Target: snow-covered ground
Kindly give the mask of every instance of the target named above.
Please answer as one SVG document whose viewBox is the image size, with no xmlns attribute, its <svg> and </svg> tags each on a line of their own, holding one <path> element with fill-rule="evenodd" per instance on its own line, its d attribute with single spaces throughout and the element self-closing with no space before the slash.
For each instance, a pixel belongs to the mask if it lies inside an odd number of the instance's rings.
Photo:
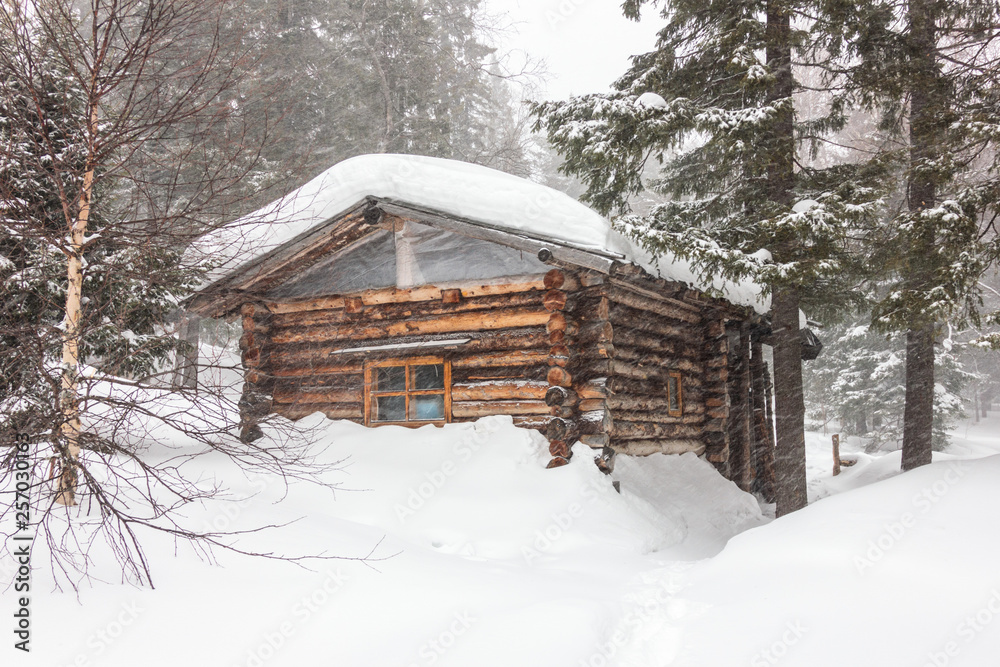
<svg viewBox="0 0 1000 667">
<path fill-rule="evenodd" d="M 995 665 L 1000 647 L 1000 417 L 956 430 L 954 445 L 930 466 L 898 476 L 898 454 L 874 458 L 856 453 L 857 443 L 847 441 L 842 450 L 860 461 L 833 479 L 828 435 L 808 435 L 811 506 L 786 518 L 770 521 L 757 503 L 693 455 L 619 459 L 613 478 L 621 483 L 620 495 L 592 463 L 590 450 L 578 446 L 570 466 L 545 471 L 546 443 L 535 433 L 514 428 L 503 416 L 438 429 L 366 428 L 315 416 L 298 423 L 311 429 L 323 461 L 345 461 L 330 478 L 342 487 L 335 493 L 302 483 L 287 489 L 276 477 L 247 477 L 221 459 L 200 459 L 207 480 L 225 481 L 231 496 L 186 510 L 196 529 L 242 530 L 262 525 L 288 525 L 238 537 L 240 547 L 292 555 L 372 556 L 371 561 L 327 560 L 298 565 L 219 551 L 209 560 L 161 535 L 144 535 L 156 586 L 153 591 L 119 584 L 115 561 L 96 550 L 92 579 L 77 594 L 53 591 L 43 551 L 33 555 L 32 653 L 13 650 L 14 591 L 4 583 L 0 606 L 7 621 L 0 665 L 199 667 L 326 666 L 692 666 Z M 13 564 L 4 556 L 0 578 L 9 583 Z"/>
</svg>

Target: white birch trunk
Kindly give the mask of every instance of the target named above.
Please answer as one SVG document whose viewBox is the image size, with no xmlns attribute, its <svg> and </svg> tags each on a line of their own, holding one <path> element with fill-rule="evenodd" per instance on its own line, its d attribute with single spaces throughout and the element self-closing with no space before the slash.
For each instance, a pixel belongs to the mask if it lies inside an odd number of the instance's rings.
<svg viewBox="0 0 1000 667">
<path fill-rule="evenodd" d="M 63 415 L 61 431 L 63 446 L 60 475 L 55 503 L 66 506 L 76 505 L 77 472 L 80 449 L 81 420 L 78 371 L 79 365 L 79 347 L 82 294 L 83 249 L 90 213 L 95 167 L 92 159 L 94 151 L 91 144 L 79 199 L 78 213 L 70 228 L 70 237 L 67 273 L 67 289 L 62 339 L 62 392 L 60 405 Z M 88 133 L 92 144 L 97 125 L 97 107 L 92 103 Z"/>
</svg>

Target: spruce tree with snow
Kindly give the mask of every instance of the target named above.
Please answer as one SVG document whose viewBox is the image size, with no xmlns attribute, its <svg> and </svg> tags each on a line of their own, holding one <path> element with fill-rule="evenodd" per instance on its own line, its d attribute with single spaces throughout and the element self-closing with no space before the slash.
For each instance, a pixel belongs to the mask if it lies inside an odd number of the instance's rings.
<svg viewBox="0 0 1000 667">
<path fill-rule="evenodd" d="M 702 275 L 755 280 L 771 293 L 777 437 L 775 457 L 779 515 L 803 507 L 806 502 L 804 423 L 799 321 L 800 306 L 812 312 L 857 300 L 856 277 L 861 268 L 851 250 L 851 234 L 875 221 L 881 201 L 884 172 L 878 163 L 814 170 L 797 150 L 799 141 L 841 128 L 847 119 L 843 106 L 835 106 L 824 117 L 797 120 L 793 97 L 799 87 L 792 73 L 792 51 L 805 45 L 806 33 L 793 27 L 792 18 L 801 15 L 804 4 L 779 0 L 707 4 L 691 0 L 668 2 L 630 0 L 624 4 L 625 16 L 636 19 L 644 5 L 661 6 L 664 23 L 654 51 L 635 57 L 631 69 L 616 82 L 614 92 L 537 105 L 538 125 L 566 159 L 564 171 L 581 177 L 589 188 L 583 198 L 602 212 L 619 214 L 617 224 L 655 254 L 666 250 L 690 260 Z M 631 212 L 631 198 L 648 188 L 669 199 L 642 216 Z M 644 180 L 644 167 L 654 160 L 662 165 L 658 179 Z"/>
<path fill-rule="evenodd" d="M 833 421 L 842 433 L 864 437 L 868 452 L 897 449 L 902 441 L 905 394 L 905 336 L 897 333 L 888 336 L 872 330 L 865 318 L 824 330 L 825 347 L 823 355 L 805 368 L 807 406 L 812 419 L 821 421 L 825 427 Z M 933 442 L 935 450 L 942 450 L 948 443 L 947 432 L 965 412 L 962 391 L 977 378 L 975 373 L 967 371 L 961 357 L 968 346 L 950 342 L 935 359 L 936 390 L 934 400 L 934 421 Z"/>
<path fill-rule="evenodd" d="M 995 225 L 1000 208 L 1000 6 L 993 0 L 961 0 L 945 3 L 928 0 L 824 0 L 818 4 L 817 47 L 829 59 L 829 84 L 840 90 L 836 104 L 857 104 L 880 115 L 882 129 L 892 140 L 880 147 L 875 159 L 899 159 L 905 182 L 905 201 L 871 243 L 876 263 L 891 277 L 892 285 L 875 305 L 872 322 L 883 331 L 906 331 L 906 399 L 903 435 L 903 470 L 931 462 L 935 386 L 934 357 L 941 322 L 978 319 L 981 296 L 979 279 L 986 267 L 1000 256 L 1000 246 Z"/>
<path fill-rule="evenodd" d="M 67 224 L 63 201 L 78 202 L 85 161 L 83 137 L 78 123 L 84 93 L 58 57 L 53 44 L 42 40 L 35 56 L 33 76 L 6 76 L 0 83 L 0 210 L 0 277 L 5 297 L 0 308 L 0 407 L 4 415 L 3 427 L 14 427 L 24 432 L 37 432 L 58 422 L 61 384 L 59 364 L 63 341 L 66 293 Z M 97 214 L 92 217 L 91 228 L 97 232 L 83 251 L 83 285 L 88 301 L 79 326 L 81 358 L 102 366 L 109 374 L 139 378 L 153 373 L 177 346 L 174 338 L 162 335 L 158 328 L 191 284 L 175 270 L 179 253 L 166 248 L 143 252 L 133 247 L 127 234 L 118 233 Z"/>
<path fill-rule="evenodd" d="M 306 0 L 278 3 L 268 0 L 249 0 L 246 4 L 257 23 L 248 46 L 258 57 L 253 77 L 275 88 L 274 94 L 285 108 L 274 129 L 283 139 L 267 151 L 268 158 L 285 164 L 298 155 L 300 168 L 310 175 L 355 155 L 371 153 L 404 153 L 459 159 L 515 172 L 526 172 L 526 157 L 521 146 L 526 123 L 509 123 L 520 112 L 505 79 L 509 76 L 486 41 L 480 0 Z"/>
<path fill-rule="evenodd" d="M 144 241 L 137 245 L 135 231 L 116 222 L 114 205 L 103 204 L 90 212 L 86 241 L 75 249 L 69 232 L 73 218 L 78 218 L 87 160 L 85 92 L 50 38 L 38 31 L 11 34 L 9 22 L 1 38 L 15 54 L 23 44 L 9 44 L 14 39 L 36 39 L 29 65 L 16 74 L 8 67 L 0 84 L 0 225 L 0 275 L 6 296 L 0 310 L 0 405 L 5 418 L 0 427 L 15 427 L 25 432 L 38 432 L 59 423 L 66 398 L 60 363 L 66 341 L 67 257 L 78 256 L 81 305 L 76 325 L 78 358 L 112 375 L 139 379 L 156 372 L 177 348 L 177 339 L 162 333 L 166 317 L 193 286 L 192 276 L 178 268 L 180 251 Z M 116 183 L 98 176 L 92 199 L 114 200 Z"/>
</svg>

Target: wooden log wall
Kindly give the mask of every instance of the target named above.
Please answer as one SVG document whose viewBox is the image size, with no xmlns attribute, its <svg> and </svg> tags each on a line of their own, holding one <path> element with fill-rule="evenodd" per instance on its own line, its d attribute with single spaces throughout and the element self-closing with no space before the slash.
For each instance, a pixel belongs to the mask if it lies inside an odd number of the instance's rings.
<svg viewBox="0 0 1000 667">
<path fill-rule="evenodd" d="M 706 415 L 705 428 L 703 438 L 706 448 L 707 457 L 724 475 L 729 476 L 729 435 L 726 428 L 729 416 L 728 371 L 729 343 L 724 319 L 720 314 L 706 321 L 703 327 L 704 339 L 702 354 L 702 361 L 704 369 L 702 392 Z"/>
<path fill-rule="evenodd" d="M 646 288 L 632 279 L 583 273 L 575 275 L 550 271 L 551 287 L 558 283 L 563 294 L 550 294 L 546 302 L 553 309 L 547 326 L 552 344 L 546 401 L 551 406 L 553 419 L 546 433 L 553 445 L 553 466 L 568 456 L 568 447 L 576 440 L 595 448 L 611 447 L 615 451 L 630 454 L 704 452 L 714 436 L 724 446 L 726 442 L 727 392 L 726 346 L 722 316 L 711 321 L 712 309 L 680 300 L 681 286 L 675 299 L 663 294 L 661 283 Z M 683 412 L 679 415 L 668 415 L 667 383 L 672 372 L 682 373 Z"/>
<path fill-rule="evenodd" d="M 580 277 L 574 273 L 553 269 L 546 274 L 544 280 L 546 291 L 544 305 L 549 314 L 546 324 L 549 345 L 548 370 L 546 376 L 547 387 L 545 401 L 551 418 L 546 427 L 545 433 L 550 442 L 549 449 L 551 457 L 548 468 L 564 466 L 572 456 L 571 447 L 580 435 L 577 423 L 579 396 L 573 389 L 572 366 L 577 362 L 581 341 L 580 321 L 567 313 L 567 307 L 572 305 L 579 298 L 581 285 Z"/>
<path fill-rule="evenodd" d="M 603 426 L 608 435 L 611 447 L 618 452 L 637 455 L 664 453 L 705 452 L 703 436 L 706 422 L 704 367 L 703 359 L 705 308 L 684 302 L 666 293 L 645 288 L 635 280 L 612 278 L 606 292 L 610 303 L 609 320 L 613 328 L 614 356 L 609 369 Z M 668 382 L 672 372 L 681 372 L 682 411 L 680 415 L 669 415 Z"/>
<path fill-rule="evenodd" d="M 255 343 L 262 348 L 266 362 L 253 371 L 269 383 L 274 412 L 295 420 L 318 411 L 332 418 L 364 422 L 364 369 L 366 361 L 429 355 L 445 357 L 451 364 L 451 421 L 471 421 L 487 415 L 512 415 L 516 424 L 543 430 L 552 416 L 545 399 L 551 345 L 546 327 L 550 314 L 545 301 L 548 293 L 543 280 L 504 285 L 475 285 L 459 288 L 420 287 L 408 290 L 392 289 L 374 290 L 353 296 L 338 296 L 269 304 L 266 316 L 257 310 L 244 322 L 245 330 L 256 331 Z M 404 348 L 399 345 L 456 340 L 469 341 L 441 346 Z M 259 334 L 266 318 L 266 339 Z"/>
<path fill-rule="evenodd" d="M 608 451 L 637 455 L 693 452 L 706 455 L 725 474 L 731 474 L 731 441 L 738 443 L 735 470 L 756 469 L 761 429 L 754 421 L 752 431 L 728 424 L 733 394 L 750 395 L 757 367 L 741 366 L 737 389 L 731 388 L 727 320 L 748 332 L 731 311 L 686 299 L 683 285 L 673 292 L 635 272 L 606 275 L 594 272 L 553 269 L 539 279 L 515 284 L 373 290 L 356 295 L 249 304 L 243 307 L 244 336 L 241 341 L 247 373 L 248 416 L 268 409 L 295 420 L 318 411 L 332 418 L 364 422 L 364 371 L 366 361 L 429 355 L 445 357 L 451 364 L 451 421 L 471 421 L 487 415 L 511 415 L 517 425 L 541 430 L 550 440 L 551 467 L 566 464 L 575 441 Z M 682 414 L 669 415 L 668 382 L 675 371 L 681 373 Z M 739 356 L 749 351 L 749 338 L 741 334 Z M 747 425 L 758 406 L 744 405 Z M 431 347 L 400 348 L 410 343 L 438 343 Z"/>
</svg>

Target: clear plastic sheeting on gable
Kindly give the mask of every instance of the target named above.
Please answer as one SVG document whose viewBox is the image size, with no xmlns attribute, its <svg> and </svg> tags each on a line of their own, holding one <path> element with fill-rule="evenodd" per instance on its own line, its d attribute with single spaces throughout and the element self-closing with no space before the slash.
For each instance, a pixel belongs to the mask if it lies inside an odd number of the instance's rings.
<svg viewBox="0 0 1000 667">
<path fill-rule="evenodd" d="M 407 221 L 395 235 L 396 245 L 396 285 L 401 288 L 445 282 L 538 274 L 543 274 L 550 268 L 532 254 L 487 241 L 471 238 L 445 230 Z"/>
<path fill-rule="evenodd" d="M 268 297 L 277 299 L 307 297 L 349 293 L 394 286 L 396 279 L 395 241 L 390 231 L 380 231 L 319 261 L 298 277 L 280 285 L 268 293 Z"/>
<path fill-rule="evenodd" d="M 543 274 L 550 268 L 530 253 L 422 224 L 406 222 L 397 227 L 398 232 L 381 231 L 320 261 L 297 278 L 278 287 L 267 294 L 272 298 L 299 298 L 350 293 L 393 286 L 407 288 L 429 284 Z"/>
</svg>

